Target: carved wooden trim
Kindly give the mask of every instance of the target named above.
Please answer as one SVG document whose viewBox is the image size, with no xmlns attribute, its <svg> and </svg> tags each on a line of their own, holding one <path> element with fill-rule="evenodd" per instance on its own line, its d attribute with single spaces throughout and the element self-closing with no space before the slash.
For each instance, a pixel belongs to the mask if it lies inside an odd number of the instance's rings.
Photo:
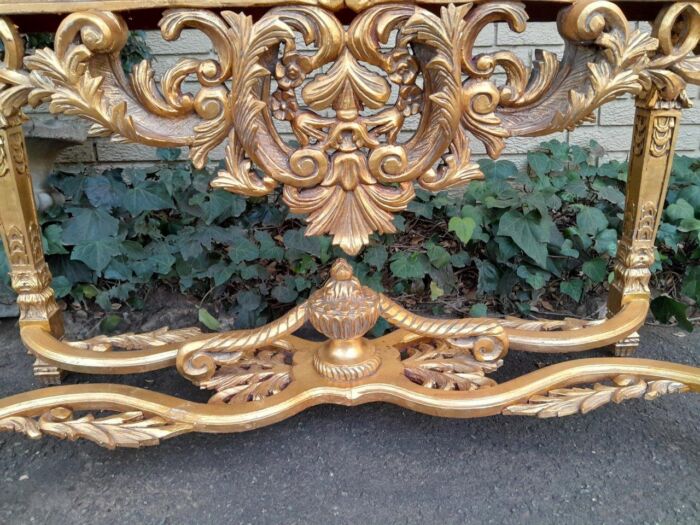
<svg viewBox="0 0 700 525">
<path fill-rule="evenodd" d="M 211 41 L 216 59 L 196 60 L 184 57 L 156 83 L 152 65 L 144 60 L 127 78 L 118 59 L 129 35 L 125 21 L 113 12 L 95 9 L 68 14 L 57 30 L 54 49 L 41 49 L 26 58 L 19 33 L 8 19 L 0 17 L 0 38 L 5 50 L 0 70 L 0 219 L 22 315 L 22 338 L 38 358 L 37 369 L 57 380 L 60 367 L 77 372 L 123 374 L 173 366 L 193 384 L 215 391 L 209 403 L 201 404 L 121 385 L 76 385 L 36 391 L 0 401 L 0 429 L 72 439 L 86 438 L 108 447 L 149 445 L 181 433 L 240 431 L 271 423 L 318 403 L 356 404 L 383 400 L 438 416 L 471 417 L 501 413 L 546 416 L 584 412 L 608 402 L 700 388 L 699 369 L 655 361 L 611 359 L 567 361 L 500 384 L 485 376 L 499 367 L 510 348 L 551 353 L 588 350 L 602 344 L 620 344 L 628 355 L 647 312 L 654 241 L 666 191 L 681 109 L 687 106 L 686 84 L 700 82 L 700 60 L 693 54 L 700 40 L 700 3 L 674 2 L 662 8 L 650 34 L 630 27 L 618 4 L 597 0 L 579 0 L 560 10 L 557 27 L 567 47 L 561 62 L 552 53 L 538 52 L 531 68 L 506 49 L 485 55 L 474 54 L 475 39 L 488 24 L 506 22 L 512 31 L 524 31 L 527 19 L 524 4 L 505 1 L 443 6 L 437 13 L 413 4 L 332 1 L 272 8 L 256 21 L 246 14 L 200 9 L 166 10 L 160 25 L 164 39 L 174 41 L 186 27 L 203 32 Z M 471 140 L 481 141 L 491 157 L 498 158 L 510 137 L 544 135 L 589 121 L 596 108 L 626 93 L 637 97 L 637 110 L 623 226 L 609 302 L 610 319 L 598 322 L 497 319 L 432 319 L 413 314 L 388 297 L 361 285 L 346 260 L 334 263 L 328 283 L 280 319 L 258 328 L 211 335 L 188 329 L 104 337 L 70 343 L 61 341 L 60 318 L 43 255 L 21 127 L 23 106 L 47 102 L 52 112 L 79 116 L 92 122 L 92 135 L 151 145 L 189 147 L 192 162 L 202 167 L 214 147 L 226 144 L 226 164 L 213 186 L 245 195 L 263 196 L 278 188 L 292 211 L 307 215 L 308 235 L 327 234 L 349 254 L 358 254 L 372 233 L 394 232 L 393 219 L 413 198 L 415 184 L 431 192 L 458 187 L 484 176 L 471 158 Z M 315 343 L 293 335 L 307 322 L 328 339 Z M 377 340 L 366 336 L 381 316 L 396 329 Z M 351 6 L 360 12 L 346 28 L 332 10 Z M 285 143 L 275 124 L 288 121 L 298 143 Z M 74 409 L 109 409 L 115 416 L 74 416 Z M 416 133 L 406 137 L 404 123 L 410 116 L 420 120 Z M 196 93 L 183 93 L 184 80 L 195 78 L 200 86 Z"/>
<path fill-rule="evenodd" d="M 558 26 L 568 48 L 561 63 L 551 53 L 541 52 L 530 69 L 509 50 L 489 55 L 473 55 L 475 38 L 489 24 L 503 20 L 515 31 L 524 31 L 527 18 L 523 4 L 506 1 L 443 7 L 438 15 L 419 7 L 402 4 L 378 5 L 362 11 L 346 30 L 332 13 L 319 7 L 295 6 L 273 8 L 257 22 L 241 13 L 178 9 L 166 11 L 160 26 L 165 40 L 176 40 L 184 28 L 197 28 L 210 38 L 217 60 L 183 59 L 166 73 L 158 86 L 150 63 L 143 62 L 126 78 L 117 59 L 128 34 L 124 19 L 111 12 L 93 11 L 70 14 L 58 28 L 55 49 L 40 50 L 23 61 L 23 50 L 10 23 L 3 20 L 1 34 L 6 47 L 6 65 L 0 71 L 0 102 L 6 114 L 25 105 L 48 101 L 52 112 L 81 116 L 93 122 L 91 134 L 158 146 L 188 146 L 193 163 L 201 168 L 213 148 L 227 141 L 226 169 L 220 173 L 213 186 L 246 195 L 264 195 L 280 184 L 291 211 L 308 216 L 308 235 L 329 234 L 348 254 L 357 254 L 373 232 L 394 233 L 393 214 L 404 210 L 413 197 L 414 181 L 432 192 L 455 187 L 484 176 L 470 157 L 470 140 L 482 141 L 491 156 L 498 157 L 508 137 L 545 134 L 574 127 L 588 120 L 597 107 L 626 93 L 670 100 L 682 98 L 686 81 L 698 82 L 699 61 L 691 55 L 698 41 L 699 4 L 679 2 L 663 11 L 651 35 L 631 28 L 618 6 L 606 1 L 581 1 L 561 11 Z M 662 155 L 676 120 L 655 120 L 654 153 Z M 274 126 L 277 121 L 288 121 L 300 145 L 286 144 Z M 404 119 L 418 113 L 421 122 L 413 137 L 402 136 Z M 194 76 L 202 86 L 196 94 L 182 93 L 183 80 Z M 682 23 L 691 27 L 678 43 L 670 26 Z M 310 55 L 296 48 L 297 34 L 314 47 Z M 498 86 L 493 76 L 498 68 L 506 72 L 506 83 Z M 398 98 L 390 102 L 391 86 L 398 90 Z"/>
</svg>

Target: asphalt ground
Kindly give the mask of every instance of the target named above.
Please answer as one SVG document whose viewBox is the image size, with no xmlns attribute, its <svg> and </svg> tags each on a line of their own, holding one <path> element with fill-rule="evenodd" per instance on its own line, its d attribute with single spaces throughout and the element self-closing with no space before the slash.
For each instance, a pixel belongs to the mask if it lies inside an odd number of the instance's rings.
<svg viewBox="0 0 700 525">
<path fill-rule="evenodd" d="M 151 449 L 107 451 L 89 442 L 65 442 L 49 437 L 34 442 L 21 435 L 0 434 L 0 524 L 236 524 L 240 523 L 301 524 L 485 523 L 504 524 L 700 524 L 700 395 L 669 395 L 654 401 L 633 400 L 599 409 L 587 415 L 548 420 L 523 417 L 497 417 L 468 420 L 448 420 L 422 415 L 383 403 L 350 408 L 335 406 L 316 407 L 276 425 L 242 434 L 216 435 L 194 434 L 177 437 Z M 0 395 L 4 396 L 35 388 L 28 357 L 19 340 L 15 321 L 0 321 Z M 679 337 L 677 328 L 644 327 L 639 356 L 700 365 L 700 333 Z M 203 398 L 172 369 L 120 380 L 124 382 L 196 399 Z M 501 372 L 503 380 L 562 359 L 511 351 Z M 109 379 L 72 375 L 66 382 L 102 382 Z M 593 351 L 585 356 L 605 355 Z"/>
</svg>

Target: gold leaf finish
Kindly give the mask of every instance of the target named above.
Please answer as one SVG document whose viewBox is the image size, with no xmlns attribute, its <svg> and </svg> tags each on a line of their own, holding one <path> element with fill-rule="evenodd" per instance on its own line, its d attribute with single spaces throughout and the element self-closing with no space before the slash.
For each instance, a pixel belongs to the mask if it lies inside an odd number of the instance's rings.
<svg viewBox="0 0 700 525">
<path fill-rule="evenodd" d="M 496 371 L 503 363 L 502 359 L 491 363 L 480 362 L 473 358 L 470 353 L 443 342 L 422 342 L 410 346 L 402 350 L 404 373 L 410 380 L 427 388 L 446 390 L 469 391 L 497 385 L 494 380 L 486 377 L 485 374 Z"/>
<path fill-rule="evenodd" d="M 249 355 L 240 352 L 237 360 L 231 360 L 224 366 L 218 369 L 211 378 L 201 383 L 202 388 L 218 391 L 208 402 L 213 403 L 244 403 L 250 401 L 258 401 L 280 392 L 286 388 L 291 381 L 291 353 L 273 347 L 259 350 Z"/>
<path fill-rule="evenodd" d="M 0 430 L 20 432 L 34 438 L 48 434 L 67 439 L 88 439 L 108 448 L 152 445 L 185 432 L 237 432 L 271 424 L 320 403 L 356 404 L 381 401 L 444 417 L 476 417 L 498 414 L 523 414 L 544 417 L 583 413 L 608 403 L 675 392 L 700 391 L 700 369 L 677 364 L 628 358 L 580 359 L 556 364 L 499 384 L 487 376 L 502 366 L 509 350 L 555 353 L 579 352 L 609 345 L 618 356 L 633 354 L 649 307 L 651 265 L 682 113 L 690 103 L 684 89 L 691 83 L 700 83 L 700 62 L 695 54 L 700 38 L 700 3 L 679 1 L 661 5 L 650 33 L 631 27 L 618 3 L 596 0 L 562 1 L 556 24 L 566 46 L 563 57 L 539 50 L 529 67 L 510 50 L 476 53 L 475 40 L 490 24 L 503 23 L 499 31 L 524 32 L 527 22 L 526 4 L 499 0 L 451 5 L 432 10 L 410 3 L 308 0 L 294 5 L 254 0 L 150 0 L 137 7 L 183 7 L 165 11 L 159 27 L 166 42 L 179 39 L 185 29 L 199 31 L 211 41 L 212 58 L 182 58 L 157 80 L 152 64 L 145 60 L 126 75 L 119 60 L 129 32 L 124 19 L 110 10 L 114 2 L 15 2 L 16 12 L 67 12 L 56 32 L 55 45 L 26 57 L 19 31 L 8 18 L 0 17 L 0 37 L 4 50 L 0 74 L 0 228 L 18 298 L 22 341 L 36 357 L 35 374 L 44 383 L 57 384 L 65 371 L 102 374 L 140 373 L 175 366 L 184 378 L 214 393 L 208 403 L 196 403 L 131 386 L 81 384 L 43 389 L 0 400 Z M 190 328 L 66 341 L 43 250 L 21 124 L 24 106 L 46 103 L 52 112 L 78 116 L 91 122 L 93 135 L 154 146 L 188 147 L 193 164 L 204 167 L 212 150 L 225 143 L 226 163 L 211 186 L 249 196 L 263 197 L 278 189 L 292 212 L 306 215 L 308 235 L 328 234 L 347 254 L 357 255 L 375 233 L 394 233 L 394 218 L 412 202 L 416 185 L 431 192 L 457 188 L 484 176 L 471 157 L 472 139 L 481 142 L 490 156 L 499 157 L 511 137 L 545 135 L 589 122 L 598 107 L 627 93 L 637 97 L 624 215 L 608 303 L 608 318 L 598 321 L 495 318 L 435 319 L 414 314 L 390 298 L 361 284 L 345 259 L 335 261 L 326 284 L 279 319 L 255 329 L 208 334 Z M 278 5 L 256 17 L 217 8 Z M 367 335 L 381 318 L 394 329 L 375 340 Z M 296 332 L 309 323 L 325 340 L 302 339 Z M 348 7 L 357 13 L 346 26 L 332 13 Z M 73 415 L 82 410 L 109 410 L 114 416 Z M 297 140 L 286 142 L 277 128 L 288 125 Z M 408 119 L 418 121 L 416 132 L 406 132 Z M 114 10 L 136 6 L 131 0 L 123 0 Z"/>
<path fill-rule="evenodd" d="M 93 122 L 92 134 L 158 146 L 188 146 L 195 166 L 204 166 L 211 150 L 226 140 L 226 165 L 212 185 L 245 195 L 262 196 L 282 184 L 284 198 L 293 212 L 308 216 L 308 235 L 328 234 L 350 255 L 358 254 L 372 233 L 394 233 L 393 215 L 403 210 L 414 197 L 414 182 L 433 192 L 456 187 L 483 176 L 470 154 L 470 138 L 481 141 L 493 158 L 500 154 L 508 137 L 545 134 L 574 127 L 587 120 L 597 107 L 627 93 L 670 101 L 684 97 L 685 82 L 695 80 L 696 58 L 689 56 L 697 43 L 698 4 L 679 2 L 661 12 L 651 35 L 631 28 L 619 7 L 606 1 L 578 1 L 561 12 L 558 27 L 568 46 L 561 63 L 550 53 L 538 51 L 531 69 L 510 51 L 474 55 L 474 41 L 487 25 L 503 21 L 516 33 L 525 30 L 527 18 L 523 4 L 505 1 L 442 7 L 438 16 L 420 7 L 389 3 L 365 9 L 346 30 L 332 13 L 316 6 L 274 7 L 256 22 L 244 14 L 181 9 L 167 10 L 160 25 L 165 40 L 176 40 L 187 27 L 203 32 L 210 40 L 217 58 L 201 60 L 183 58 L 156 83 L 152 67 L 147 61 L 136 66 L 128 79 L 117 65 L 128 31 L 122 18 L 111 12 L 89 11 L 70 14 L 58 28 L 55 49 L 42 49 L 22 62 L 23 51 L 11 24 L 4 22 L 1 34 L 11 50 L 0 74 L 2 106 L 10 111 L 48 100 L 52 112 L 80 116 Z M 275 121 L 288 121 L 300 145 L 287 144 L 275 128 Z M 420 116 L 418 130 L 410 136 L 401 135 L 406 117 Z M 674 121 L 656 123 L 657 142 L 671 134 Z M 185 79 L 195 77 L 201 89 L 194 94 L 182 92 Z M 297 49 L 296 36 L 301 36 L 311 51 Z M 679 41 L 670 27 L 688 27 Z M 493 76 L 497 69 L 506 72 L 502 85 Z M 392 85 L 399 95 L 390 101 Z"/>
<path fill-rule="evenodd" d="M 33 439 L 37 439 L 44 435 L 49 435 L 62 439 L 73 441 L 85 439 L 112 450 L 119 447 L 137 448 L 159 444 L 161 439 L 166 439 L 192 430 L 192 426 L 182 423 L 171 423 L 160 417 L 145 418 L 141 411 L 127 412 L 100 418 L 89 415 L 75 419 L 70 408 L 56 407 L 45 412 L 37 419 L 29 417 L 15 416 L 0 419 L 0 430 L 20 432 Z"/>
<path fill-rule="evenodd" d="M 540 418 L 561 417 L 579 413 L 584 414 L 611 402 L 620 403 L 625 400 L 643 397 L 649 400 L 665 394 L 678 393 L 689 391 L 689 387 L 679 382 L 668 380 L 660 380 L 647 382 L 638 377 L 626 375 L 622 375 L 612 378 L 613 385 L 608 385 L 597 383 L 592 388 L 567 388 L 551 390 L 545 395 L 539 395 L 531 397 L 526 404 L 508 406 L 503 412 L 506 415 L 530 415 Z"/>
</svg>

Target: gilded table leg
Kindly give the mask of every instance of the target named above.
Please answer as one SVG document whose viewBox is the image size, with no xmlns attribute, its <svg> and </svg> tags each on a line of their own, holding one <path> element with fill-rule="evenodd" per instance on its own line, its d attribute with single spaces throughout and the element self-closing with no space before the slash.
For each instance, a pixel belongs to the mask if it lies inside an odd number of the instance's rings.
<svg viewBox="0 0 700 525">
<path fill-rule="evenodd" d="M 6 125 L 0 127 L 0 198 L 2 202 L 0 209 L 0 219 L 3 242 L 11 269 L 12 285 L 18 296 L 21 326 L 39 326 L 60 338 L 63 334 L 63 325 L 61 313 L 56 303 L 54 293 L 51 287 L 51 275 L 44 258 L 41 231 L 38 220 L 26 153 L 25 141 L 21 125 L 23 118 L 19 112 L 6 119 Z M 37 359 L 34 368 L 35 374 L 43 384 L 59 384 L 62 371 Z"/>
<path fill-rule="evenodd" d="M 657 101 L 650 106 L 640 98 L 637 103 L 628 178 L 625 211 L 621 238 L 619 242 L 614 269 L 615 276 L 608 300 L 608 315 L 616 314 L 629 300 L 641 298 L 648 300 L 650 296 L 649 283 L 651 274 L 650 268 L 654 261 L 654 245 L 661 214 L 665 200 L 672 164 L 680 117 L 680 102 Z M 612 349 L 615 356 L 628 356 L 633 354 L 640 342 L 637 333 L 614 345 Z"/>
</svg>

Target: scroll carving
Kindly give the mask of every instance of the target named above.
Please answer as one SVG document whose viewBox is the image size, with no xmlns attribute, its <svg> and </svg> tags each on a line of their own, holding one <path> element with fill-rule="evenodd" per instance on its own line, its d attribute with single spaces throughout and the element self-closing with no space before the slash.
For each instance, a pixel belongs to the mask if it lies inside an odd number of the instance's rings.
<svg viewBox="0 0 700 525">
<path fill-rule="evenodd" d="M 218 392 L 210 398 L 209 403 L 225 403 L 232 404 L 263 400 L 284 390 L 292 382 L 292 353 L 282 348 L 273 347 L 263 348 L 249 354 L 240 351 L 235 359 L 231 359 L 226 365 L 218 369 L 211 378 L 201 383 L 201 387 Z"/>
<path fill-rule="evenodd" d="M 165 40 L 176 40 L 185 28 L 198 29 L 210 39 L 217 58 L 202 60 L 183 58 L 156 83 L 152 65 L 143 61 L 127 79 L 118 62 L 119 53 L 126 41 L 127 27 L 117 14 L 93 11 L 69 15 L 58 28 L 55 49 L 42 49 L 23 61 L 21 43 L 12 24 L 2 20 L 0 34 L 7 50 L 0 76 L 0 102 L 6 114 L 28 103 L 34 105 L 47 100 L 53 112 L 80 116 L 93 122 L 92 134 L 157 146 L 188 146 L 194 165 L 203 166 L 213 148 L 226 141 L 226 164 L 213 186 L 246 195 L 264 196 L 280 184 L 291 211 L 308 216 L 308 235 L 329 234 L 348 254 L 357 254 L 373 232 L 393 233 L 393 214 L 404 210 L 414 195 L 414 182 L 433 192 L 458 186 L 483 176 L 470 154 L 470 139 L 481 141 L 493 158 L 500 154 L 508 137 L 545 134 L 571 128 L 589 119 L 595 108 L 627 92 L 672 100 L 682 97 L 686 82 L 699 82 L 700 61 L 691 54 L 697 45 L 700 14 L 696 3 L 678 2 L 662 11 L 651 35 L 630 28 L 620 9 L 610 2 L 582 0 L 561 11 L 558 26 L 568 48 L 560 63 L 553 54 L 539 51 L 531 69 L 510 51 L 474 55 L 475 38 L 489 23 L 506 22 L 513 31 L 524 31 L 527 19 L 523 4 L 506 1 L 443 7 L 438 16 L 420 7 L 401 4 L 376 5 L 360 13 L 346 30 L 330 11 L 318 7 L 292 6 L 272 9 L 256 22 L 242 14 L 183 9 L 166 11 L 160 27 Z M 274 125 L 282 121 L 288 122 L 299 144 L 286 143 Z M 418 130 L 409 137 L 403 130 L 406 118 L 420 116 Z M 184 81 L 195 77 L 201 88 L 195 93 L 183 92 Z M 505 71 L 505 83 L 496 83 L 494 72 Z M 297 49 L 298 34 L 311 51 Z M 658 141 L 663 142 L 665 123 L 659 123 Z"/>
<path fill-rule="evenodd" d="M 446 390 L 470 391 L 497 385 L 494 380 L 485 375 L 495 371 L 503 364 L 502 360 L 491 362 L 483 362 L 475 360 L 470 354 L 445 342 L 420 342 L 402 350 L 404 373 L 410 380 L 427 388 Z"/>
<path fill-rule="evenodd" d="M 490 364 L 497 363 L 508 352 L 508 340 L 504 330 L 495 319 L 429 319 L 409 312 L 383 295 L 361 285 L 347 262 L 341 258 L 334 263 L 329 281 L 319 290 L 313 293 L 308 301 L 298 306 L 280 320 L 260 328 L 217 335 L 207 339 L 182 345 L 178 353 L 177 366 L 182 375 L 200 386 L 208 388 L 252 388 L 255 393 L 281 391 L 291 380 L 280 367 L 279 360 L 265 353 L 274 362 L 260 368 L 260 352 L 271 345 L 276 346 L 280 357 L 283 349 L 291 357 L 296 350 L 295 345 L 290 336 L 307 321 L 329 340 L 316 348 L 312 364 L 320 375 L 332 381 L 354 381 L 373 375 L 382 364 L 376 341 L 364 338 L 381 316 L 397 328 L 404 330 L 409 339 L 434 340 L 436 344 L 483 364 L 482 368 L 489 368 Z M 281 374 L 258 390 L 253 385 L 267 380 L 277 373 Z M 259 377 L 251 377 L 250 373 L 260 373 Z M 225 393 L 218 397 L 229 399 Z"/>
</svg>

